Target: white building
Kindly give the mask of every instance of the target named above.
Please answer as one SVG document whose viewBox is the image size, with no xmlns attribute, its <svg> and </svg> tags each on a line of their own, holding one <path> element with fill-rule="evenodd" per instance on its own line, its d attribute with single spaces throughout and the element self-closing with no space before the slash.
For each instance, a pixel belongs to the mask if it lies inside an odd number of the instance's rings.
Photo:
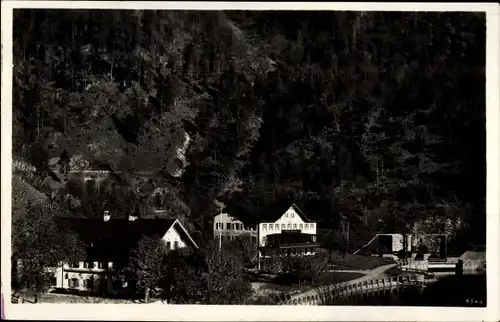
<svg viewBox="0 0 500 322">
<path fill-rule="evenodd" d="M 257 242 L 257 224 L 246 224 L 237 218 L 230 215 L 226 212 L 222 212 L 214 217 L 213 228 L 213 232 L 214 238 L 220 239 L 221 241 L 228 240 L 234 240 L 234 239 L 246 236 L 247 237 L 251 237 L 253 242 Z"/>
<path fill-rule="evenodd" d="M 127 265 L 130 251 L 143 236 L 157 237 L 164 241 L 167 251 L 188 247 L 199 248 L 179 220 L 157 219 L 139 219 L 130 215 L 129 220 L 110 218 L 109 212 L 105 212 L 103 219 L 73 219 L 63 218 L 79 236 L 87 245 L 87 259 L 73 263 L 61 263 L 59 267 L 49 268 L 54 274 L 51 280 L 51 287 L 55 288 L 104 293 L 122 289 L 126 286 L 123 280 L 117 277 L 117 271 Z"/>
<path fill-rule="evenodd" d="M 295 231 L 304 234 L 308 234 L 316 236 L 317 232 L 317 227 L 316 222 L 309 220 L 298 207 L 296 204 L 292 204 L 287 210 L 282 213 L 275 214 L 275 218 L 271 218 L 258 224 L 258 233 L 259 247 L 265 247 L 268 235 L 280 234 L 284 231 Z"/>
</svg>

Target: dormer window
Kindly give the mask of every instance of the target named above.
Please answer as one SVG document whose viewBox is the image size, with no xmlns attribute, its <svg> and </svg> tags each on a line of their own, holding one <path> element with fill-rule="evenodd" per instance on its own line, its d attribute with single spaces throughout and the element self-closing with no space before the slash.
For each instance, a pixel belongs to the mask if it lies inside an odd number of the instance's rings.
<svg viewBox="0 0 500 322">
<path fill-rule="evenodd" d="M 267 230 L 267 224 L 262 224 L 262 226 L 263 230 Z"/>
</svg>

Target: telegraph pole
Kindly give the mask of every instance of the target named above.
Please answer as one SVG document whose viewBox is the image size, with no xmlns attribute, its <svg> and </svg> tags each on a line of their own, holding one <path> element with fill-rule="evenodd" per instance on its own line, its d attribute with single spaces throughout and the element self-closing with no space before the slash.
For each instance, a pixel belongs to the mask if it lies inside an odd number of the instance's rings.
<svg viewBox="0 0 500 322">
<path fill-rule="evenodd" d="M 222 229 L 219 229 L 219 251 L 221 251 L 222 247 Z M 220 214 L 222 219 L 222 206 L 220 209 Z M 221 224 L 222 225 L 223 225 L 222 221 Z M 221 226 L 220 228 L 222 228 Z"/>
</svg>

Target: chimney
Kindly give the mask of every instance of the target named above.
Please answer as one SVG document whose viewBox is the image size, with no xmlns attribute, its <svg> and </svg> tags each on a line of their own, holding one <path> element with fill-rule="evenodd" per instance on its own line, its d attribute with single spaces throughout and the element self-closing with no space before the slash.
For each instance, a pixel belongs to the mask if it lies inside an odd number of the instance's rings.
<svg viewBox="0 0 500 322">
<path fill-rule="evenodd" d="M 108 222 L 109 221 L 111 217 L 109 213 L 110 212 L 106 210 L 105 212 L 104 210 L 104 222 Z"/>
<path fill-rule="evenodd" d="M 128 220 L 132 222 L 138 219 L 138 216 L 129 215 Z"/>
</svg>

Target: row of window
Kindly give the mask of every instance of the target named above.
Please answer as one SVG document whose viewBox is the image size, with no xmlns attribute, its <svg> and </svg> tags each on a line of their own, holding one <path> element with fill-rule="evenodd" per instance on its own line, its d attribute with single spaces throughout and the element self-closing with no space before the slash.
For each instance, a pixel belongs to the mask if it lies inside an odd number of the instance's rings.
<svg viewBox="0 0 500 322">
<path fill-rule="evenodd" d="M 253 230 L 253 228 L 250 228 L 246 227 L 241 223 L 226 223 L 226 230 Z M 216 229 L 219 230 L 223 230 L 224 228 L 224 227 L 223 223 L 216 223 Z"/>
<path fill-rule="evenodd" d="M 70 280 L 69 278 L 68 284 L 69 288 L 79 288 L 80 286 L 80 280 L 76 278 L 71 278 Z M 94 280 L 92 279 L 85 279 L 82 281 L 82 285 L 84 288 L 91 289 L 94 287 Z"/>
<path fill-rule="evenodd" d="M 71 288 L 79 288 L 81 284 L 84 288 L 91 289 L 94 287 L 95 280 L 92 278 L 81 280 L 77 278 L 73 278 L 69 279 L 68 274 L 65 274 L 65 279 L 68 280 L 68 287 Z M 50 281 L 51 286 L 56 287 L 57 285 L 57 279 L 56 277 L 52 277 L 51 276 Z"/>
<path fill-rule="evenodd" d="M 296 225 L 298 224 L 293 224 L 293 230 L 298 230 L 296 229 L 304 230 L 302 229 L 308 230 L 309 228 L 312 230 L 314 229 L 314 225 L 313 223 L 309 224 L 305 223 L 307 224 L 302 224 Z M 266 231 L 269 227 L 269 230 L 279 230 L 280 226 L 279 224 L 262 224 L 262 229 Z M 284 230 L 289 229 L 287 230 L 292 230 L 292 224 L 287 224 L 289 225 L 281 224 L 281 229 Z"/>
<path fill-rule="evenodd" d="M 107 262 L 83 262 L 83 264 L 80 262 L 74 262 L 69 265 L 70 268 L 95 268 L 99 269 L 108 268 L 112 265 L 111 264 Z"/>
</svg>

